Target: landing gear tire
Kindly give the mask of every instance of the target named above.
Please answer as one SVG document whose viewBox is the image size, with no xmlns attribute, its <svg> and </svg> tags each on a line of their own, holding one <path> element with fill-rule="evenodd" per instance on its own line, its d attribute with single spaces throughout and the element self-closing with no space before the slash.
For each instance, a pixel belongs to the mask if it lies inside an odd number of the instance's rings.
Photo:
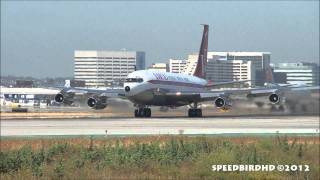
<svg viewBox="0 0 320 180">
<path fill-rule="evenodd" d="M 139 110 L 137 109 L 136 108 L 134 113 L 135 117 L 139 117 Z"/>
<path fill-rule="evenodd" d="M 202 109 L 189 109 L 188 112 L 188 117 L 202 117 Z"/>
<path fill-rule="evenodd" d="M 202 109 L 198 109 L 197 112 L 197 117 L 202 117 Z"/>
<path fill-rule="evenodd" d="M 135 117 L 151 117 L 151 109 L 149 108 L 138 108 L 140 109 L 136 109 L 134 113 Z"/>
<path fill-rule="evenodd" d="M 278 109 L 280 112 L 284 112 L 285 111 L 285 107 L 282 105 L 280 105 Z"/>
<path fill-rule="evenodd" d="M 145 112 L 144 113 L 145 117 L 151 117 L 151 109 L 149 108 L 145 108 L 144 110 Z"/>
</svg>

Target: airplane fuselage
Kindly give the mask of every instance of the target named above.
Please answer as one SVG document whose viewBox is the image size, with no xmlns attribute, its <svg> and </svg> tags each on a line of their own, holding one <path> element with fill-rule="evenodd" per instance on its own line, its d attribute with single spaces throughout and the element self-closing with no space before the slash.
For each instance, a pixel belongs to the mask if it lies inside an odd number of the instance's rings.
<svg viewBox="0 0 320 180">
<path fill-rule="evenodd" d="M 140 70 L 129 74 L 124 84 L 124 88 L 127 96 L 129 100 L 136 104 L 143 105 L 168 106 L 181 106 L 189 104 L 197 97 L 193 97 L 187 98 L 180 96 L 179 91 L 181 90 L 193 92 L 199 92 L 206 91 L 204 88 L 207 83 L 207 81 L 203 79 L 193 76 L 183 74 L 179 74 L 166 72 L 153 71 L 149 70 Z"/>
</svg>

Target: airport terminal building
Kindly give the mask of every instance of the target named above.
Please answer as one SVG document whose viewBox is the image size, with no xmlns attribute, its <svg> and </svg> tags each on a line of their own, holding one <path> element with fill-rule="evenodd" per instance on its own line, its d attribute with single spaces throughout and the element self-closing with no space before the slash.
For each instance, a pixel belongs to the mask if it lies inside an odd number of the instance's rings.
<svg viewBox="0 0 320 180">
<path fill-rule="evenodd" d="M 117 86 L 121 84 L 127 76 L 130 73 L 136 70 L 141 70 L 145 69 L 145 52 L 137 51 L 82 51 L 76 50 L 74 53 L 74 76 L 75 80 L 80 80 L 85 81 L 85 85 L 88 87 L 96 87 Z"/>
<path fill-rule="evenodd" d="M 286 83 L 293 84 L 303 84 L 316 86 L 319 85 L 319 70 L 320 66 L 315 63 L 300 62 L 298 63 L 279 63 L 274 65 L 274 72 L 279 73 L 284 73 L 286 76 Z"/>
</svg>

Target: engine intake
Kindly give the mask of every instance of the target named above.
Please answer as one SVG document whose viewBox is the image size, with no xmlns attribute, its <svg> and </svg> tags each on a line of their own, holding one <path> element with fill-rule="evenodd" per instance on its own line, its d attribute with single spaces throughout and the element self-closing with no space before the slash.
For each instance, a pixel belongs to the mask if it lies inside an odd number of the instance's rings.
<svg viewBox="0 0 320 180">
<path fill-rule="evenodd" d="M 104 96 L 100 96 L 96 97 L 89 97 L 87 101 L 87 105 L 92 108 L 95 109 L 103 109 L 107 107 L 107 98 Z"/>
<path fill-rule="evenodd" d="M 279 95 L 274 93 L 275 94 L 271 94 L 269 97 L 269 101 L 275 104 L 279 103 L 280 101 L 280 96 Z"/>
<path fill-rule="evenodd" d="M 61 103 L 64 101 L 64 96 L 60 93 L 56 95 L 54 99 L 55 99 L 56 102 Z"/>
<path fill-rule="evenodd" d="M 63 93 L 62 92 L 58 93 L 57 95 L 55 95 L 54 99 L 56 102 L 65 104 L 70 105 L 74 102 L 73 97 L 74 97 L 74 93 Z"/>
<path fill-rule="evenodd" d="M 224 108 L 229 107 L 231 106 L 231 102 L 228 98 L 222 97 L 218 97 L 215 101 L 215 103 L 216 107 L 220 108 Z"/>
</svg>

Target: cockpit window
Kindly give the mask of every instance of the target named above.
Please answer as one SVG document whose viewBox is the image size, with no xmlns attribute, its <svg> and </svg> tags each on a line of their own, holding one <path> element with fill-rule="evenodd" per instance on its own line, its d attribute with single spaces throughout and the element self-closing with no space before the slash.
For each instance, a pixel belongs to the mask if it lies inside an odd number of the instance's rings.
<svg viewBox="0 0 320 180">
<path fill-rule="evenodd" d="M 142 78 L 128 78 L 124 81 L 127 82 L 136 82 L 140 83 L 144 81 L 143 80 Z"/>
</svg>

